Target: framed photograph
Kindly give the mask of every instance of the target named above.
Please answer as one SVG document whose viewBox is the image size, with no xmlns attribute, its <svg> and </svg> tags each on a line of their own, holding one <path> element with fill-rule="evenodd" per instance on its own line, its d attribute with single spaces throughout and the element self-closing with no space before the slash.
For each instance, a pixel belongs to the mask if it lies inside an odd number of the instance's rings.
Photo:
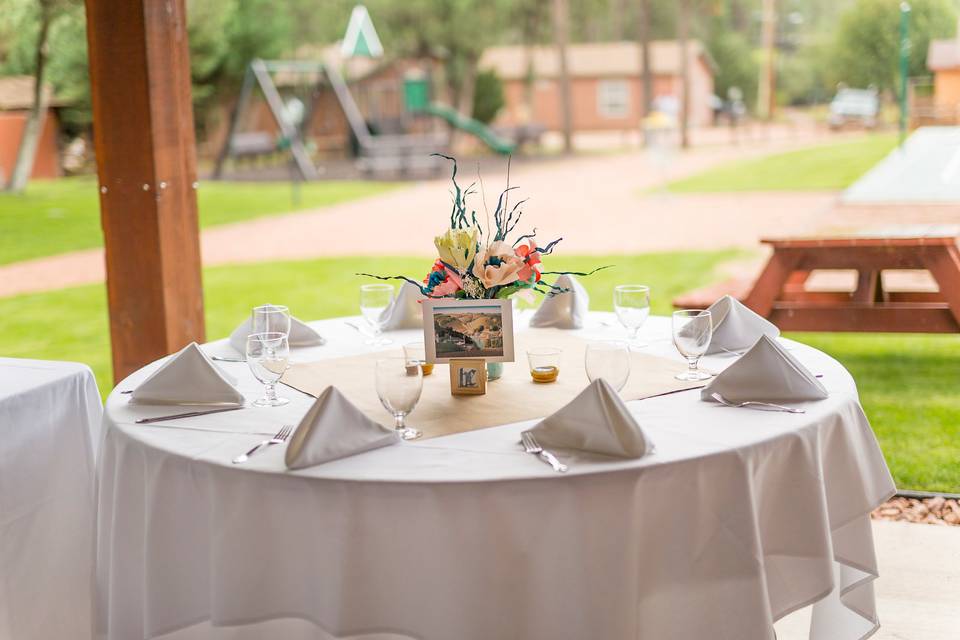
<svg viewBox="0 0 960 640">
<path fill-rule="evenodd" d="M 481 395 L 485 393 L 487 380 L 486 361 L 482 359 L 451 359 L 449 363 L 451 390 L 452 395 Z"/>
<path fill-rule="evenodd" d="M 480 358 L 494 362 L 513 362 L 514 356 L 512 304 L 510 300 L 484 299 L 479 300 L 427 299 L 423 303 L 424 337 L 426 361 L 430 363 L 449 363 L 451 359 L 464 358 Z"/>
</svg>

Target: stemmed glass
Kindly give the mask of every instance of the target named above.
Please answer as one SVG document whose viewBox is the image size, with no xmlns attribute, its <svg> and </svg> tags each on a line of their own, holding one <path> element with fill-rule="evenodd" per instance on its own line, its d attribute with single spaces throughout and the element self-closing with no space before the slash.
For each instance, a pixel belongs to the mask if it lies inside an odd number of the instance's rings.
<svg viewBox="0 0 960 640">
<path fill-rule="evenodd" d="M 586 346 L 585 359 L 585 367 L 587 376 L 591 383 L 600 378 L 604 378 L 618 392 L 624 388 L 630 373 L 630 353 L 628 345 L 624 342 L 612 341 L 591 342 Z"/>
<path fill-rule="evenodd" d="M 280 333 L 289 336 L 291 325 L 291 319 L 289 310 L 286 306 L 269 304 L 254 307 L 252 311 L 252 329 L 251 334 L 264 333 Z"/>
<path fill-rule="evenodd" d="M 360 286 L 360 307 L 363 318 L 371 327 L 373 334 L 372 338 L 365 342 L 369 345 L 380 346 L 391 344 L 392 341 L 382 336 L 383 314 L 393 301 L 394 295 L 394 287 L 389 284 L 365 284 Z"/>
<path fill-rule="evenodd" d="M 614 290 L 614 307 L 618 320 L 628 332 L 628 340 L 632 343 L 636 343 L 639 329 L 646 321 L 650 313 L 650 288 L 645 285 L 629 285 L 617 285 Z M 643 344 L 635 344 L 635 346 L 647 346 Z"/>
<path fill-rule="evenodd" d="M 672 318 L 672 334 L 675 347 L 688 361 L 688 371 L 675 375 L 677 379 L 687 381 L 702 381 L 711 378 L 711 374 L 698 369 L 699 360 L 706 353 L 712 338 L 712 319 L 710 311 L 704 310 L 680 310 L 674 312 Z"/>
<path fill-rule="evenodd" d="M 278 397 L 276 393 L 276 384 L 287 369 L 289 364 L 289 345 L 287 336 L 278 332 L 264 332 L 249 335 L 246 344 L 246 360 L 253 374 L 264 386 L 264 396 L 253 402 L 253 406 L 264 407 L 272 407 L 285 405 L 290 401 L 286 398 Z"/>
<path fill-rule="evenodd" d="M 395 429 L 402 439 L 407 440 L 415 439 L 423 435 L 420 431 L 407 426 L 404 418 L 412 412 L 420 398 L 423 384 L 423 376 L 421 368 L 418 363 L 409 361 L 404 357 L 391 357 L 377 360 L 375 373 L 376 389 L 380 400 L 385 409 L 393 415 L 395 420 Z"/>
</svg>

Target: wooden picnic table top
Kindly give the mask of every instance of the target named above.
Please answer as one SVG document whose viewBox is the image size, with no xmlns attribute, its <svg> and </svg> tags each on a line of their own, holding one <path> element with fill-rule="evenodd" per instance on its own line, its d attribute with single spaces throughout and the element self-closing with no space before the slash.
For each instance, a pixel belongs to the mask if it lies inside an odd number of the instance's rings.
<svg viewBox="0 0 960 640">
<path fill-rule="evenodd" d="M 899 226 L 869 231 L 845 234 L 798 237 L 780 238 L 763 238 L 760 242 L 770 245 L 775 249 L 853 248 L 860 247 L 891 247 L 948 246 L 956 243 L 960 232 L 960 227 L 945 225 L 928 225 L 924 226 Z"/>
</svg>

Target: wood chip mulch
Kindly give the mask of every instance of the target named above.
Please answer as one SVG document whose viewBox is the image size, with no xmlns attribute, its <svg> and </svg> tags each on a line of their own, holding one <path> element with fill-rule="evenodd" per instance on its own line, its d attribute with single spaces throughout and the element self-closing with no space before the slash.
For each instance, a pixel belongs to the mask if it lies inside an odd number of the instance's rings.
<svg viewBox="0 0 960 640">
<path fill-rule="evenodd" d="M 884 503 L 872 512 L 871 517 L 878 520 L 903 521 L 944 526 L 960 526 L 960 501 L 942 496 L 920 499 L 901 497 L 897 496 Z"/>
</svg>

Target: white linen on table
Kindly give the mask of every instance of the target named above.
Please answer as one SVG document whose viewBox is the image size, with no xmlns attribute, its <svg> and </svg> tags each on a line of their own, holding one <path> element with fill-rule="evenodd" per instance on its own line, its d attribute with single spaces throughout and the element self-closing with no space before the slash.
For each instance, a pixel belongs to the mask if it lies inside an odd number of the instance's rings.
<svg viewBox="0 0 960 640">
<path fill-rule="evenodd" d="M 202 626 L 205 638 L 256 638 L 293 624 L 309 638 L 525 639 L 556 638 L 772 639 L 773 620 L 816 600 L 811 640 L 858 640 L 877 624 L 869 579 L 877 574 L 869 531 L 862 529 L 870 510 L 893 491 L 893 485 L 848 373 L 830 357 L 800 346 L 793 353 L 822 379 L 832 395 L 796 415 L 734 409 L 701 402 L 693 391 L 627 403 L 658 449 L 640 460 L 611 461 L 583 454 L 563 455 L 572 468 L 562 476 L 519 448 L 519 433 L 533 421 L 387 447 L 296 472 L 284 472 L 283 445 L 255 456 L 240 470 L 229 460 L 285 422 L 296 422 L 313 400 L 289 388 L 283 391 L 293 402 L 279 409 L 252 409 L 145 427 L 131 424 L 141 410 L 116 393 L 109 398 L 100 477 L 97 586 L 99 637 L 185 637 Z M 363 350 L 363 337 L 337 320 L 317 324 L 330 339 L 325 347 L 296 352 L 301 361 Z M 247 397 L 255 398 L 260 388 L 239 364 L 233 368 Z M 669 322 L 651 317 L 645 338 L 662 339 L 669 335 Z M 415 333 L 397 333 L 396 345 L 414 339 Z M 313 635 L 293 619 L 314 621 Z M 706 360 L 712 369 L 732 360 Z M 121 386 L 127 389 L 146 369 Z"/>
<path fill-rule="evenodd" d="M 94 377 L 87 366 L 72 363 L 0 358 L 0 638 L 15 640 L 80 640 L 90 637 L 93 558 L 94 492 L 94 454 L 99 441 L 102 407 Z"/>
</svg>

